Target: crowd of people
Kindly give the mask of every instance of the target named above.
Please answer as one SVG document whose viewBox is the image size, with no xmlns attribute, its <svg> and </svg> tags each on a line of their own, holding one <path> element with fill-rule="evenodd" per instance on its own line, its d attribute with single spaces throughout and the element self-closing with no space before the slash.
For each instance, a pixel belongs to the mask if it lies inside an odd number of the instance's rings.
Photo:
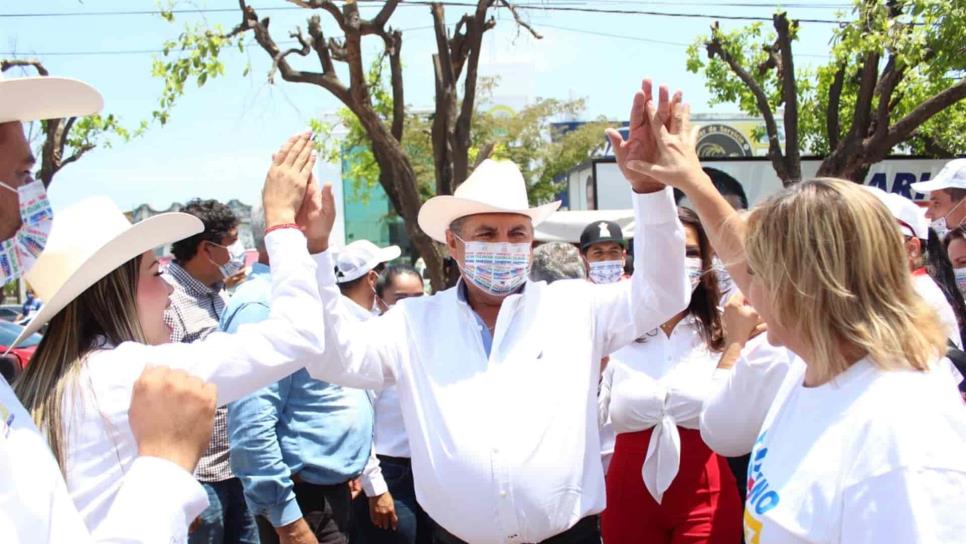
<svg viewBox="0 0 966 544">
<path fill-rule="evenodd" d="M 332 190 L 314 179 L 315 154 L 310 133 L 295 134 L 271 156 L 262 194 L 250 217 L 257 259 L 248 271 L 237 216 L 220 201 L 192 200 L 182 210 L 131 223 L 109 197 L 96 194 L 53 215 L 24 135 L 22 122 L 95 113 L 102 106 L 98 92 L 80 81 L 48 77 L 0 80 L 0 246 L 2 280 L 25 279 L 38 299 L 22 337 L 47 327 L 35 355 L 11 387 L 0 385 L 0 542 L 513 544 L 960 542 L 966 527 L 966 410 L 962 396 L 966 303 L 966 160 L 953 160 L 934 179 L 914 188 L 931 195 L 925 211 L 906 198 L 837 179 L 804 180 L 750 208 L 740 184 L 721 171 L 701 169 L 686 102 L 646 79 L 633 96 L 629 135 L 607 131 L 621 171 L 632 189 L 633 227 L 602 220 L 588 224 L 576 243 L 536 244 L 533 228 L 556 211 L 560 202 L 531 207 L 521 169 L 510 161 L 484 159 L 452 195 L 433 196 L 420 209 L 418 225 L 455 263 L 453 284 L 430 295 L 421 271 L 402 263 L 400 248 L 358 240 L 339 248 L 329 246 L 336 213 Z M 162 266 L 157 248 L 169 245 L 174 260 Z"/>
</svg>

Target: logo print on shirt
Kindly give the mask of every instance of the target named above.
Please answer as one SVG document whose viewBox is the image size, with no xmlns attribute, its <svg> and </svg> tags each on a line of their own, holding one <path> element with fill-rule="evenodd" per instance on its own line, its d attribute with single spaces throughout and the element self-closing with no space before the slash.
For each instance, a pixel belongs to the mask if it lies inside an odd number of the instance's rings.
<svg viewBox="0 0 966 544">
<path fill-rule="evenodd" d="M 603 222 L 602 222 L 598 224 L 599 232 L 599 236 L 603 238 L 610 236 L 610 234 L 607 223 Z"/>
<path fill-rule="evenodd" d="M 766 433 L 762 433 L 756 441 L 748 471 L 746 506 L 744 516 L 746 542 L 750 544 L 760 544 L 762 524 L 760 517 L 777 506 L 780 500 L 779 492 L 771 488 L 763 469 L 764 461 L 768 453 L 768 448 L 762 446 Z"/>
</svg>

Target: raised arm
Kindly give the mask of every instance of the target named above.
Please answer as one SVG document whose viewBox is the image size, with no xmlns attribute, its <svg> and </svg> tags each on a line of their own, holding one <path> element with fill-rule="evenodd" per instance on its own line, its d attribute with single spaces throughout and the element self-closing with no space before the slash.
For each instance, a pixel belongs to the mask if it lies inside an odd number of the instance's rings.
<svg viewBox="0 0 966 544">
<path fill-rule="evenodd" d="M 728 271 L 741 291 L 747 293 L 750 282 L 744 247 L 744 223 L 741 217 L 717 190 L 702 169 L 696 151 L 696 130 L 692 129 L 690 121 L 690 105 L 674 101 L 667 112 L 649 100 L 644 105 L 644 124 L 648 130 L 654 146 L 654 153 L 647 157 L 628 159 L 625 169 L 660 180 L 664 184 L 680 189 L 687 195 L 699 217 L 717 254 L 727 266 Z"/>
</svg>

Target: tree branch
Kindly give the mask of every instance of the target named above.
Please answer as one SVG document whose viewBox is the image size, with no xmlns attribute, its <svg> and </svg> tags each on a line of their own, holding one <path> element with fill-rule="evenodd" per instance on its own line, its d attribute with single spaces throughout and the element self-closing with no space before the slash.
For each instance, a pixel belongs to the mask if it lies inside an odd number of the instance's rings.
<svg viewBox="0 0 966 544">
<path fill-rule="evenodd" d="M 33 59 L 5 59 L 0 61 L 0 72 L 4 72 L 14 67 L 33 67 L 40 76 L 48 76 L 49 73 L 40 60 Z"/>
<path fill-rule="evenodd" d="M 312 9 L 322 9 L 330 13 L 341 29 L 345 29 L 346 21 L 342 12 L 334 2 L 327 0 L 287 0 L 291 3 L 300 7 Z"/>
<path fill-rule="evenodd" d="M 756 104 L 765 122 L 769 145 L 769 154 L 776 172 L 783 181 L 788 180 L 788 172 L 783 161 L 784 155 L 778 137 L 778 131 L 773 112 L 769 104 L 768 99 L 763 89 L 754 78 L 726 49 L 721 39 L 718 22 L 716 22 L 711 26 L 712 32 L 711 39 L 705 44 L 709 58 L 718 57 L 729 66 L 732 71 L 749 89 L 755 97 Z"/>
<path fill-rule="evenodd" d="M 311 43 L 312 47 L 316 52 L 324 74 L 337 78 L 329 46 L 322 31 L 320 17 L 314 16 L 309 19 L 308 31 L 312 41 Z"/>
<path fill-rule="evenodd" d="M 392 47 L 387 49 L 390 62 L 390 81 L 393 98 L 393 112 L 391 124 L 391 132 L 398 142 L 402 142 L 405 123 L 405 106 L 403 76 L 403 70 L 401 60 L 402 32 L 398 31 L 392 31 L 389 35 L 392 40 Z"/>
<path fill-rule="evenodd" d="M 75 150 L 73 154 L 60 162 L 59 166 L 54 170 L 54 174 L 55 173 L 64 167 L 78 160 L 85 154 L 95 148 L 94 144 L 86 144 Z"/>
<path fill-rule="evenodd" d="M 371 24 L 376 30 L 383 30 L 386 24 L 400 2 L 400 0 L 387 0 L 380 11 L 375 18 L 372 19 Z"/>
<path fill-rule="evenodd" d="M 829 145 L 829 150 L 833 150 L 838 147 L 841 135 L 840 118 L 840 106 L 841 96 L 844 84 L 844 80 L 846 63 L 840 64 L 835 73 L 829 89 L 829 96 L 828 105 L 826 113 L 826 128 Z"/>
<path fill-rule="evenodd" d="M 522 19 L 517 10 L 508 0 L 499 0 L 499 3 L 508 9 L 511 13 L 516 23 L 528 31 L 531 35 L 537 39 L 543 39 L 543 36 L 539 33 L 528 23 Z"/>
<path fill-rule="evenodd" d="M 935 115 L 966 97 L 966 78 L 920 104 L 905 116 L 889 128 L 886 138 L 886 152 L 893 147 L 903 141 L 919 127 Z"/>
<path fill-rule="evenodd" d="M 777 43 L 781 59 L 781 69 L 779 73 L 782 84 L 782 92 L 784 105 L 785 159 L 787 174 L 791 180 L 799 180 L 801 176 L 798 122 L 798 99 L 791 40 L 798 23 L 788 21 L 786 12 L 774 14 L 773 21 L 777 34 Z"/>
<path fill-rule="evenodd" d="M 890 54 L 885 67 L 876 86 L 875 92 L 878 96 L 878 103 L 871 133 L 877 138 L 883 138 L 888 131 L 889 119 L 891 110 L 890 107 L 892 96 L 898 84 L 904 75 L 904 69 L 897 66 L 896 58 L 894 54 Z"/>
</svg>

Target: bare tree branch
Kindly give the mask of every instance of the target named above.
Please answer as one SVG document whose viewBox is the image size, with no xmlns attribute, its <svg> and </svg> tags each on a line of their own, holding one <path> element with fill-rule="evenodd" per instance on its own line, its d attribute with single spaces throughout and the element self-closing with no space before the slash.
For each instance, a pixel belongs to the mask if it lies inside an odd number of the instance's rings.
<svg viewBox="0 0 966 544">
<path fill-rule="evenodd" d="M 876 86 L 875 94 L 878 96 L 878 104 L 876 110 L 876 114 L 870 132 L 877 138 L 883 138 L 886 134 L 888 129 L 890 113 L 892 111 L 890 107 L 892 96 L 898 84 L 904 75 L 904 69 L 897 66 L 895 55 L 890 55 Z"/>
<path fill-rule="evenodd" d="M 517 10 L 508 0 L 498 0 L 498 3 L 507 8 L 511 13 L 516 23 L 528 31 L 531 35 L 537 39 L 543 39 L 543 36 L 538 32 L 527 22 L 522 19 Z"/>
<path fill-rule="evenodd" d="M 773 21 L 777 34 L 777 42 L 781 60 L 779 75 L 782 83 L 782 93 L 784 105 L 785 163 L 787 176 L 792 180 L 801 180 L 798 120 L 799 113 L 798 106 L 797 84 L 791 43 L 792 35 L 797 26 L 797 22 L 789 22 L 786 12 L 774 14 Z"/>
<path fill-rule="evenodd" d="M 49 73 L 40 60 L 32 59 L 5 59 L 0 61 L 0 72 L 4 72 L 14 67 L 33 67 L 39 75 L 48 77 Z"/>
<path fill-rule="evenodd" d="M 346 23 L 342 12 L 334 2 L 327 0 L 287 0 L 291 3 L 297 6 L 312 9 L 322 9 L 330 13 L 340 27 L 344 29 Z"/>
<path fill-rule="evenodd" d="M 309 19 L 308 30 L 311 40 L 312 48 L 315 50 L 324 74 L 333 77 L 337 77 L 329 46 L 326 41 L 324 34 L 322 30 L 320 17 L 313 16 Z"/>
<path fill-rule="evenodd" d="M 886 138 L 886 152 L 906 139 L 919 127 L 935 115 L 966 97 L 966 78 L 920 104 L 905 116 L 889 128 Z"/>
<path fill-rule="evenodd" d="M 828 105 L 826 113 L 826 128 L 830 150 L 834 150 L 838 147 L 841 135 L 840 118 L 840 104 L 844 81 L 846 63 L 842 62 L 837 69 L 830 84 Z"/>
<path fill-rule="evenodd" d="M 382 30 L 400 2 L 400 0 L 387 0 L 380 11 L 375 18 L 372 19 L 371 24 L 375 29 Z"/>
<path fill-rule="evenodd" d="M 85 154 L 95 148 L 94 144 L 86 144 L 75 150 L 73 154 L 67 158 L 61 161 L 59 167 L 56 168 L 55 172 L 60 170 L 64 167 L 78 160 Z"/>
</svg>

